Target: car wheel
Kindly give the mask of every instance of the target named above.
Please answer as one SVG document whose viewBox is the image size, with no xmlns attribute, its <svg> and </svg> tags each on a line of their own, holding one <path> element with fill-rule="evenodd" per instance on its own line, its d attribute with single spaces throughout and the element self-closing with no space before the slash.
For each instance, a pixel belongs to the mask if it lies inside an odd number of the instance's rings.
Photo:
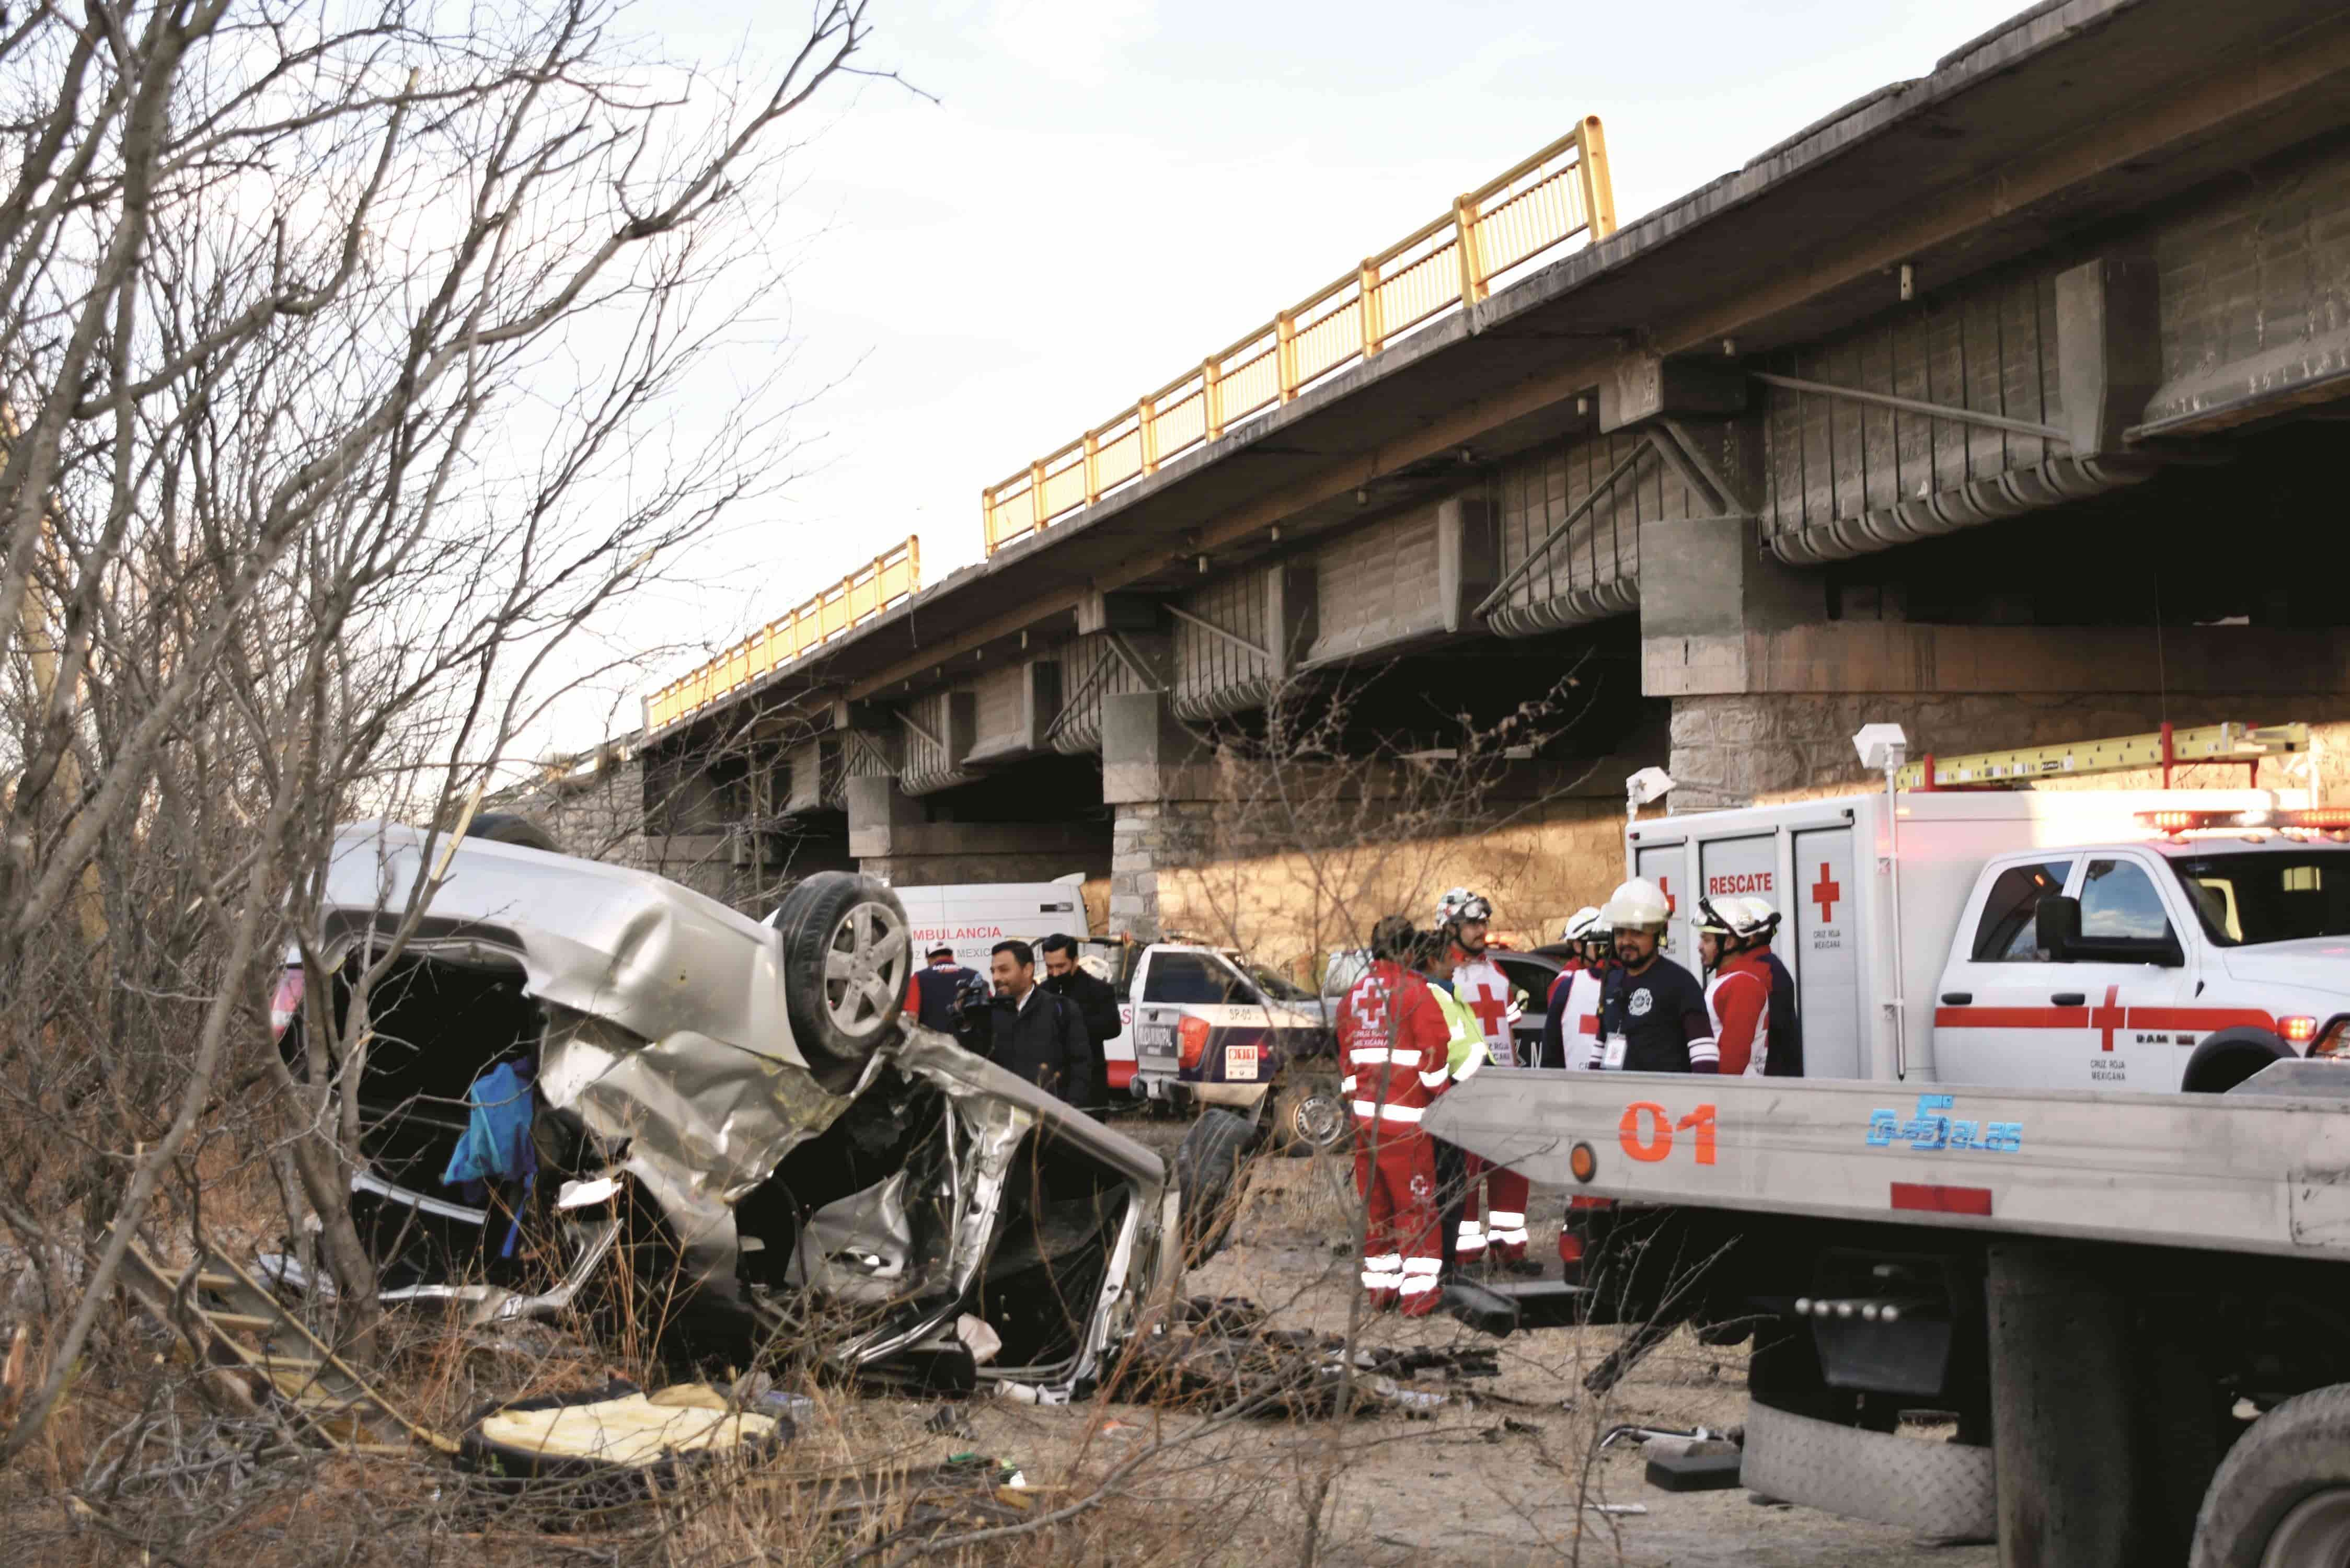
<svg viewBox="0 0 2350 1568">
<path fill-rule="evenodd" d="M 1202 1114 L 1185 1136 L 1175 1155 L 1175 1177 L 1179 1186 L 1185 1267 L 1196 1267 L 1211 1259 L 1227 1242 L 1243 1189 L 1243 1168 L 1260 1134 L 1252 1120 L 1212 1107 Z"/>
<path fill-rule="evenodd" d="M 1274 1112 L 1274 1135 L 1285 1155 L 1297 1158 L 1319 1152 L 1335 1152 L 1346 1147 L 1352 1130 L 1349 1111 L 1334 1083 L 1312 1082 L 1284 1094 Z"/>
<path fill-rule="evenodd" d="M 560 846 L 545 826 L 526 816 L 511 813 L 482 813 L 475 815 L 467 828 L 466 836 L 557 854 L 563 853 Z"/>
<path fill-rule="evenodd" d="M 849 872 L 827 872 L 806 878 L 786 898 L 778 919 L 783 948 L 787 1012 L 796 1043 L 812 1064 L 861 1065 L 888 1036 L 901 1012 L 912 967 L 911 943 L 903 907 L 888 887 Z"/>
</svg>

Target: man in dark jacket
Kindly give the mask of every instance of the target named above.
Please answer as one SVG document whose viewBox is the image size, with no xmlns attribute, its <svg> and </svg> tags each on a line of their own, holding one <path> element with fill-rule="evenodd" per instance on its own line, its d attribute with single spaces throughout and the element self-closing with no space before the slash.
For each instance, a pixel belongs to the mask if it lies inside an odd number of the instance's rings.
<svg viewBox="0 0 2350 1568">
<path fill-rule="evenodd" d="M 991 950 L 991 973 L 997 988 L 993 1007 L 993 1044 L 989 1056 L 996 1064 L 1081 1108 L 1092 1103 L 1092 1054 L 1077 1006 L 1038 985 L 1032 948 L 1024 941 L 1006 940 Z"/>
<path fill-rule="evenodd" d="M 1090 1047 L 1093 1101 L 1085 1103 L 1086 1109 L 1097 1115 L 1107 1112 L 1109 1088 L 1104 1044 L 1119 1033 L 1123 1026 L 1116 990 L 1107 981 L 1078 967 L 1078 942 L 1067 934 L 1055 933 L 1040 943 L 1045 972 L 1040 983 L 1047 990 L 1074 1004 L 1080 1013 Z"/>
<path fill-rule="evenodd" d="M 975 972 L 959 964 L 952 946 L 942 944 L 934 947 L 926 954 L 926 967 L 915 972 L 910 1002 L 923 1027 L 948 1033 L 954 1032 L 953 1006 L 956 994 L 965 982 L 975 977 Z"/>
</svg>

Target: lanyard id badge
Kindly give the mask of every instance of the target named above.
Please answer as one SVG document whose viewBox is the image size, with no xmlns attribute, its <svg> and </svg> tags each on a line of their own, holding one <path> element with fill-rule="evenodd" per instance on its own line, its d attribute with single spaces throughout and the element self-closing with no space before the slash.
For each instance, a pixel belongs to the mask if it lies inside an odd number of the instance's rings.
<svg viewBox="0 0 2350 1568">
<path fill-rule="evenodd" d="M 1628 1046 L 1627 1037 L 1621 1033 L 1609 1034 L 1606 1037 L 1601 1064 L 1606 1070 L 1620 1070 L 1624 1067 Z"/>
</svg>

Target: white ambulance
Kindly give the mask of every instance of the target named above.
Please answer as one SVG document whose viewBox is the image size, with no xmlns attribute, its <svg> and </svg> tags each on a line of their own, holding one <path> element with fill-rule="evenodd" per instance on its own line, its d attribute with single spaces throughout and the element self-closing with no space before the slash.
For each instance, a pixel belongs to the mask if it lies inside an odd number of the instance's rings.
<svg viewBox="0 0 2350 1568">
<path fill-rule="evenodd" d="M 1008 939 L 1036 944 L 1051 934 L 1067 934 L 1083 940 L 1091 933 L 1080 889 L 1085 877 L 1080 871 L 1050 882 L 950 885 L 893 888 L 905 909 L 918 963 L 936 946 L 951 945 L 958 962 L 981 973 L 988 971 L 993 947 Z"/>
<path fill-rule="evenodd" d="M 2208 789 L 2136 791 L 1917 788 L 1633 822 L 1627 828 L 1627 870 L 1663 888 L 1674 908 L 1668 953 L 1695 971 L 1697 895 L 1761 895 L 1783 917 L 1774 950 L 1797 981 L 1806 1076 L 2027 1087 L 2223 1092 L 2282 1056 L 2350 1054 L 2350 808 L 2309 808 L 2304 792 Z M 2305 747 L 2305 730 L 2220 727 L 2232 763 Z M 2142 759 L 2136 737 L 2024 754 Z M 1980 759 L 1951 759 L 1929 774 L 1911 766 L 1908 782 L 1983 779 Z M 2086 763 L 1989 774 L 1996 782 L 2109 765 Z M 2207 732 L 2170 737 L 2178 748 Z"/>
</svg>

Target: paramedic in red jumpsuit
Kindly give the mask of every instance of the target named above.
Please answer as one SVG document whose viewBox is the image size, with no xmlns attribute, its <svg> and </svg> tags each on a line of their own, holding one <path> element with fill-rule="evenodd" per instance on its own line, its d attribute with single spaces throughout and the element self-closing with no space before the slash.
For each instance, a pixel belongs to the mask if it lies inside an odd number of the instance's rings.
<svg viewBox="0 0 2350 1568">
<path fill-rule="evenodd" d="M 1449 1081 L 1450 1028 L 1427 982 L 1406 967 L 1418 935 L 1406 917 L 1383 918 L 1372 935 L 1373 963 L 1339 1004 L 1336 1033 L 1345 1075 L 1342 1084 L 1356 1120 L 1356 1183 L 1367 1208 L 1362 1280 L 1374 1311 L 1398 1305 L 1406 1316 L 1428 1316 L 1439 1305 L 1441 1264 L 1433 1141 L 1419 1127 L 1422 1116 Z"/>
</svg>

